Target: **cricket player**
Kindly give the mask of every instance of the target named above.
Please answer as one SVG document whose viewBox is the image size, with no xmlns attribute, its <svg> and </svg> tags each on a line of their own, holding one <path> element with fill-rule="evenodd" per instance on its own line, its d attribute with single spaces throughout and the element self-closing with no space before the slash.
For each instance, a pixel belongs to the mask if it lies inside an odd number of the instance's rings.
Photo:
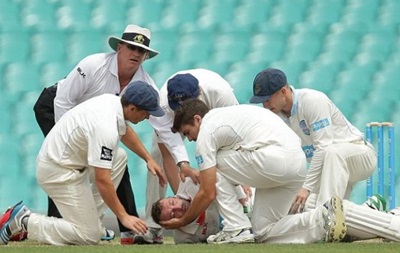
<svg viewBox="0 0 400 253">
<path fill-rule="evenodd" d="M 127 147 L 134 152 L 146 162 L 148 169 L 160 178 L 160 184 L 166 184 L 166 179 L 162 172 L 160 167 L 149 154 L 136 134 L 126 121 L 136 124 L 152 116 L 157 117 L 164 115 L 164 111 L 159 105 L 159 94 L 151 85 L 140 81 L 136 81 L 129 85 L 121 98 L 112 94 L 104 94 L 88 100 L 76 106 L 70 110 L 59 120 L 46 137 L 37 158 L 37 179 L 40 185 L 54 201 L 63 218 L 48 217 L 42 214 L 33 213 L 21 202 L 9 209 L 2 218 L 3 223 L 0 229 L 0 244 L 7 244 L 11 236 L 28 230 L 28 239 L 51 245 L 93 245 L 98 244 L 104 231 L 101 220 L 107 205 L 126 228 L 137 234 L 143 234 L 147 232 L 147 227 L 144 221 L 127 213 L 117 196 L 116 191 L 126 168 L 127 160 L 127 153 L 118 146 L 120 140 Z"/>
<path fill-rule="evenodd" d="M 253 82 L 253 96 L 249 102 L 254 103 L 262 103 L 264 107 L 269 109 L 281 117 L 287 124 L 301 139 L 303 149 L 310 163 L 306 179 L 293 201 L 291 214 L 303 208 L 311 192 L 316 195 L 316 201 L 311 199 L 308 204 L 312 207 L 324 204 L 331 196 L 336 195 L 342 198 L 348 199 L 355 184 L 360 181 L 365 180 L 373 173 L 376 167 L 377 159 L 374 147 L 364 139 L 364 134 L 351 124 L 330 99 L 324 93 L 310 89 L 296 89 L 288 84 L 286 75 L 281 70 L 270 68 L 259 72 Z"/>
<path fill-rule="evenodd" d="M 299 137 L 276 115 L 269 110 L 249 105 L 240 105 L 209 110 L 201 100 L 190 99 L 185 101 L 177 111 L 174 119 L 173 130 L 178 131 L 192 141 L 196 141 L 196 157 L 200 170 L 200 187 L 184 216 L 160 223 L 166 228 L 178 228 L 191 222 L 216 198 L 221 216 L 225 219 L 226 225 L 221 232 L 207 239 L 208 243 L 241 243 L 254 241 L 268 243 L 310 243 L 322 240 L 329 242 L 338 242 L 343 239 L 347 230 L 368 233 L 395 241 L 400 241 L 400 216 L 385 213 L 332 196 L 325 204 L 305 212 L 287 215 L 298 186 L 302 186 L 306 172 L 306 159 L 301 147 Z M 235 199 L 234 184 L 242 184 L 255 187 L 254 209 L 251 224 L 241 210 L 241 206 Z M 221 176 L 217 178 L 217 171 Z"/>
<path fill-rule="evenodd" d="M 180 105 L 183 101 L 189 98 L 198 98 L 203 101 L 211 108 L 223 107 L 238 104 L 232 88 L 230 84 L 218 74 L 212 71 L 204 69 L 190 69 L 177 72 L 169 77 L 160 90 L 160 103 L 166 114 L 162 117 L 156 119 L 159 126 L 153 137 L 151 154 L 158 163 L 162 165 L 168 179 L 168 181 L 174 193 L 178 191 L 179 182 L 187 176 L 192 178 L 194 183 L 198 184 L 198 172 L 191 167 L 189 163 L 189 159 L 182 136 L 177 133 L 172 135 L 171 129 L 173 121 L 174 112 Z M 139 235 L 135 237 L 135 242 L 146 243 L 162 243 L 162 231 L 160 225 L 154 222 L 151 215 L 152 204 L 159 199 L 165 197 L 166 191 L 165 187 L 160 187 L 157 177 L 148 172 L 147 179 L 146 202 L 144 221 L 150 226 L 149 232 L 145 235 Z M 167 135 L 171 138 L 162 140 L 161 135 Z"/>
</svg>

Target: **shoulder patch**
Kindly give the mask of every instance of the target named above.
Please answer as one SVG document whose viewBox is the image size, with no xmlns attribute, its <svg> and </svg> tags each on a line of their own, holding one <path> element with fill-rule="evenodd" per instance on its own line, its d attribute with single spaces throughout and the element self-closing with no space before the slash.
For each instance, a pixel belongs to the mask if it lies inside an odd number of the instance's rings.
<svg viewBox="0 0 400 253">
<path fill-rule="evenodd" d="M 327 126 L 331 125 L 330 124 L 329 120 L 326 118 L 323 119 L 313 123 L 312 125 L 312 129 L 314 132 L 326 127 Z"/>
<path fill-rule="evenodd" d="M 112 149 L 110 149 L 104 146 L 102 146 L 101 155 L 100 159 L 102 160 L 111 161 L 112 161 Z"/>
<path fill-rule="evenodd" d="M 199 165 L 203 163 L 204 161 L 201 155 L 195 157 L 198 164 Z"/>
</svg>

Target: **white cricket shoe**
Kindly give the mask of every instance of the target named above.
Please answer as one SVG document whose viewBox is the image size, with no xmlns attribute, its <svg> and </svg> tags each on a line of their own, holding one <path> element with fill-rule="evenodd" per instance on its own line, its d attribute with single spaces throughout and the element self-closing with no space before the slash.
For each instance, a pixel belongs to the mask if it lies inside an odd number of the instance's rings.
<svg viewBox="0 0 400 253">
<path fill-rule="evenodd" d="M 331 199 L 324 204 L 323 217 L 325 221 L 324 227 L 326 231 L 326 235 L 325 242 L 340 242 L 345 236 L 347 231 L 347 227 L 345 221 L 343 206 L 342 200 L 337 196 L 333 196 Z"/>
<path fill-rule="evenodd" d="M 225 231 L 223 230 L 219 232 L 215 235 L 212 235 L 207 238 L 207 243 L 213 244 L 217 244 L 238 243 L 253 243 L 254 241 L 254 235 L 251 228 L 246 228 L 248 229 L 242 229 L 231 231 Z"/>
<path fill-rule="evenodd" d="M 142 235 L 135 235 L 134 242 L 134 244 L 163 244 L 163 229 L 159 228 L 149 228 L 146 234 Z"/>
</svg>

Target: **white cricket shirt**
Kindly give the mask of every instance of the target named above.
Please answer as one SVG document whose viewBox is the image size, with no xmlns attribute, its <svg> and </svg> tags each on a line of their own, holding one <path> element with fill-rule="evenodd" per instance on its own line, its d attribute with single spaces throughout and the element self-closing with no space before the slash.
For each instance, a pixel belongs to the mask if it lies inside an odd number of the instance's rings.
<svg viewBox="0 0 400 253">
<path fill-rule="evenodd" d="M 170 76 L 160 89 L 160 106 L 165 110 L 165 115 L 161 117 L 153 119 L 153 124 L 158 126 L 158 130 L 156 130 L 159 142 L 164 142 L 177 163 L 181 161 L 189 161 L 188 155 L 183 142 L 182 136 L 178 133 L 170 135 L 173 123 L 174 117 L 174 111 L 168 106 L 168 93 L 167 89 L 168 81 L 174 76 L 178 74 L 184 74 L 188 73 L 194 76 L 199 82 L 200 93 L 199 98 L 211 109 L 239 104 L 235 96 L 232 88 L 230 84 L 218 74 L 212 71 L 204 69 L 191 69 L 180 71 Z M 164 134 L 164 141 L 161 141 L 161 138 Z"/>
<path fill-rule="evenodd" d="M 196 158 L 200 170 L 204 170 L 217 165 L 217 152 L 220 150 L 255 150 L 262 147 L 273 145 L 282 147 L 288 149 L 297 149 L 300 145 L 300 139 L 278 116 L 269 110 L 257 106 L 245 104 L 241 105 L 212 109 L 203 117 L 198 136 L 196 146 Z"/>
<path fill-rule="evenodd" d="M 293 94 L 293 105 L 291 111 L 291 117 L 287 118 L 284 114 L 278 114 L 294 131 L 301 138 L 302 144 L 302 148 L 306 155 L 308 161 L 311 161 L 304 187 L 309 190 L 313 190 L 318 179 L 316 175 L 320 173 L 324 160 L 322 156 L 323 149 L 334 143 L 340 143 L 358 141 L 363 140 L 364 136 L 363 133 L 351 124 L 336 106 L 324 93 L 310 89 L 295 89 L 291 87 Z"/>
<path fill-rule="evenodd" d="M 124 119 L 122 106 L 119 97 L 109 94 L 103 94 L 103 95 L 90 99 L 76 106 L 67 112 L 54 126 L 45 139 L 39 152 L 39 156 L 44 158 L 69 169 L 80 169 L 90 166 L 112 169 L 112 163 L 113 153 L 118 147 L 118 143 L 120 139 L 126 132 L 126 123 Z"/>
</svg>

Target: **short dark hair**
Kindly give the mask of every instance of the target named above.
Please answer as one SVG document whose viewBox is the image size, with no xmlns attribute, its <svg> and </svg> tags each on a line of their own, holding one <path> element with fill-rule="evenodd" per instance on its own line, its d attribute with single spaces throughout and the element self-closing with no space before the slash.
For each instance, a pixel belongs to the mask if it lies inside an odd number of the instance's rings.
<svg viewBox="0 0 400 253">
<path fill-rule="evenodd" d="M 164 198 L 162 198 L 153 203 L 151 211 L 151 215 L 154 222 L 158 224 L 160 224 L 162 208 L 161 204 L 161 200 Z"/>
<path fill-rule="evenodd" d="M 203 118 L 204 116 L 209 110 L 208 106 L 201 100 L 197 98 L 191 98 L 186 100 L 185 100 L 179 108 L 175 111 L 175 115 L 173 125 L 171 129 L 173 133 L 179 132 L 183 124 L 184 125 L 194 125 L 194 116 L 197 115 L 201 116 Z"/>
</svg>

